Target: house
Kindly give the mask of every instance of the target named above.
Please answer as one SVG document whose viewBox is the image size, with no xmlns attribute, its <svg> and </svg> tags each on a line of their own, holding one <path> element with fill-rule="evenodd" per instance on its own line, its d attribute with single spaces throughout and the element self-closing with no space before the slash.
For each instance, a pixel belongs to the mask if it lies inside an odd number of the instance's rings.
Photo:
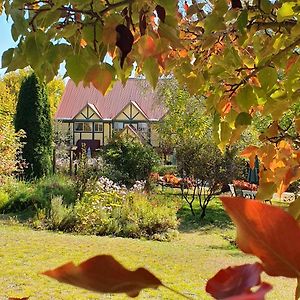
<svg viewBox="0 0 300 300">
<path fill-rule="evenodd" d="M 120 82 L 116 82 L 111 90 L 104 96 L 96 89 L 92 85 L 85 88 L 81 82 L 77 87 L 72 80 L 68 80 L 62 99 L 55 116 L 55 119 L 62 122 L 62 126 L 64 131 L 69 133 L 72 144 L 79 147 L 84 143 L 93 150 L 101 147 L 107 144 L 114 134 L 118 133 L 122 135 L 126 133 L 139 139 L 143 142 L 151 145 L 155 147 L 159 146 L 157 133 L 155 126 L 162 118 L 167 111 L 156 94 L 144 79 L 128 79 L 125 87 Z"/>
</svg>

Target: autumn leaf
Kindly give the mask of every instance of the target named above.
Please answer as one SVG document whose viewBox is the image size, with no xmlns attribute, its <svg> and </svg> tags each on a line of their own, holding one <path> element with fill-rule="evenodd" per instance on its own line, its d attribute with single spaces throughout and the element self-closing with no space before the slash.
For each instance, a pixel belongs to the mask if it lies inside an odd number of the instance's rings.
<svg viewBox="0 0 300 300">
<path fill-rule="evenodd" d="M 156 46 L 154 40 L 151 36 L 147 35 L 143 35 L 138 42 L 138 51 L 141 56 L 145 59 L 154 55 L 156 50 Z"/>
<path fill-rule="evenodd" d="M 139 27 L 141 36 L 143 36 L 145 34 L 147 26 L 146 17 L 146 16 L 143 10 L 141 10 L 139 16 Z"/>
<path fill-rule="evenodd" d="M 233 9 L 238 8 L 242 8 L 242 5 L 240 0 L 231 0 L 231 4 Z"/>
<path fill-rule="evenodd" d="M 157 15 L 160 20 L 164 23 L 165 21 L 166 16 L 166 12 L 164 8 L 165 7 L 163 7 L 159 5 L 157 5 L 156 8 Z"/>
<path fill-rule="evenodd" d="M 186 0 L 184 3 L 184 6 L 183 6 L 186 13 L 188 12 L 189 6 Z"/>
<path fill-rule="evenodd" d="M 288 60 L 285 68 L 285 72 L 288 73 L 294 64 L 298 61 L 299 57 L 299 55 L 294 55 L 290 56 Z"/>
<path fill-rule="evenodd" d="M 85 39 L 81 39 L 80 41 L 80 45 L 83 49 L 84 48 L 87 46 L 87 41 L 86 43 Z"/>
<path fill-rule="evenodd" d="M 72 262 L 63 265 L 55 269 L 44 272 L 42 274 L 50 277 L 62 282 L 89 290 L 101 293 L 126 293 L 129 297 L 134 297 L 138 296 L 141 290 L 147 288 L 157 289 L 162 284 L 160 280 L 146 269 L 140 268 L 134 271 L 130 271 L 125 268 L 111 256 L 107 255 L 100 255 L 89 259 L 76 267 Z"/>
<path fill-rule="evenodd" d="M 296 200 L 291 203 L 290 204 L 288 208 L 288 213 L 292 215 L 296 221 L 300 222 L 300 198 L 299 196 Z"/>
<path fill-rule="evenodd" d="M 231 267 L 226 268 L 219 271 L 215 276 L 208 280 L 206 287 L 206 292 L 207 292 L 217 299 L 231 299 L 232 296 L 251 295 L 256 294 L 249 290 L 253 287 L 261 286 L 262 285 L 260 276 L 263 269 L 260 263 L 255 263 L 253 264 L 247 264 L 239 266 Z M 265 290 L 266 293 L 270 290 Z M 255 299 L 260 299 L 258 298 L 252 298 Z"/>
<path fill-rule="evenodd" d="M 117 36 L 116 45 L 117 46 L 118 46 L 121 51 L 121 58 L 120 65 L 122 69 L 124 64 L 125 59 L 130 52 L 131 52 L 133 43 L 134 42 L 134 38 L 129 28 L 122 24 L 121 24 L 116 27 Z"/>
<path fill-rule="evenodd" d="M 264 300 L 265 298 L 265 294 L 271 290 L 272 288 L 272 286 L 270 284 L 263 282 L 259 287 L 257 291 L 248 293 L 244 293 L 240 295 L 227 298 L 223 299 L 224 300 Z"/>
<path fill-rule="evenodd" d="M 27 300 L 30 298 L 28 297 L 18 298 L 14 297 L 9 297 L 8 300 Z"/>
<path fill-rule="evenodd" d="M 237 227 L 237 242 L 239 247 L 242 251 L 256 256 L 261 259 L 264 271 L 271 276 L 282 276 L 296 278 L 300 278 L 300 258 L 299 254 L 300 248 L 300 229 L 298 223 L 291 215 L 279 208 L 274 206 L 268 205 L 256 200 L 247 200 L 243 198 L 220 197 L 227 212 Z"/>
<path fill-rule="evenodd" d="M 253 168 L 254 168 L 256 155 L 257 153 L 258 147 L 254 146 L 249 146 L 245 148 L 240 155 L 240 156 L 244 158 L 248 158 L 250 163 L 250 167 Z"/>
<path fill-rule="evenodd" d="M 110 65 L 105 63 L 105 64 L 100 65 L 96 65 L 90 68 L 87 73 L 85 77 L 85 83 L 87 83 L 91 82 L 94 86 L 97 89 L 104 95 L 105 95 L 113 79 L 113 69 Z"/>
</svg>

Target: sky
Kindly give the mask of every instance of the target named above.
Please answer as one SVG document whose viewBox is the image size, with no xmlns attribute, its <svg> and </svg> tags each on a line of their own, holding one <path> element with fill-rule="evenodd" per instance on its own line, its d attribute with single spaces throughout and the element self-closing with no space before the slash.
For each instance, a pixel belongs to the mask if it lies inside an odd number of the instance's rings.
<svg viewBox="0 0 300 300">
<path fill-rule="evenodd" d="M 6 22 L 6 15 L 4 14 L 3 13 L 0 17 L 0 57 L 2 57 L 3 52 L 9 48 L 14 47 L 15 45 L 10 33 L 11 23 L 12 25 L 11 21 Z M 5 69 L 0 69 L 0 76 L 4 75 Z"/>
</svg>

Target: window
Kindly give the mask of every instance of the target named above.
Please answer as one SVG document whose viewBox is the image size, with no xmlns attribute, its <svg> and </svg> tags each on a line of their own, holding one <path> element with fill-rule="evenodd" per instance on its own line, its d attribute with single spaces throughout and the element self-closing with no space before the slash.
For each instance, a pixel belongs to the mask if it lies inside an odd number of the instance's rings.
<svg viewBox="0 0 300 300">
<path fill-rule="evenodd" d="M 137 126 L 138 128 L 137 123 L 133 123 L 129 125 L 131 126 L 136 130 L 137 130 Z"/>
<path fill-rule="evenodd" d="M 94 123 L 94 131 L 97 132 L 103 132 L 103 123 Z"/>
<path fill-rule="evenodd" d="M 122 122 L 114 122 L 114 130 L 117 131 L 121 131 L 124 127 L 124 123 Z"/>
<path fill-rule="evenodd" d="M 143 132 L 148 132 L 148 124 L 146 123 L 138 123 L 138 129 L 137 127 L 138 131 Z"/>
<path fill-rule="evenodd" d="M 75 122 L 74 127 L 76 132 L 92 132 L 92 128 L 91 123 L 85 122 Z"/>
</svg>

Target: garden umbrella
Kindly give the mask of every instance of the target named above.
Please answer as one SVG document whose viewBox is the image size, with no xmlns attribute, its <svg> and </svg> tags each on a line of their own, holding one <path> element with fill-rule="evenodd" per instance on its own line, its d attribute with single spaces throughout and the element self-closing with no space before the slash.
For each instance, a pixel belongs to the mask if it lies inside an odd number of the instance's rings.
<svg viewBox="0 0 300 300">
<path fill-rule="evenodd" d="M 249 166 L 249 169 L 247 179 L 248 182 L 254 184 L 258 184 L 259 182 L 259 175 L 258 177 L 259 169 L 259 163 L 258 158 L 256 155 L 255 161 L 254 168 L 250 168 Z"/>
</svg>

